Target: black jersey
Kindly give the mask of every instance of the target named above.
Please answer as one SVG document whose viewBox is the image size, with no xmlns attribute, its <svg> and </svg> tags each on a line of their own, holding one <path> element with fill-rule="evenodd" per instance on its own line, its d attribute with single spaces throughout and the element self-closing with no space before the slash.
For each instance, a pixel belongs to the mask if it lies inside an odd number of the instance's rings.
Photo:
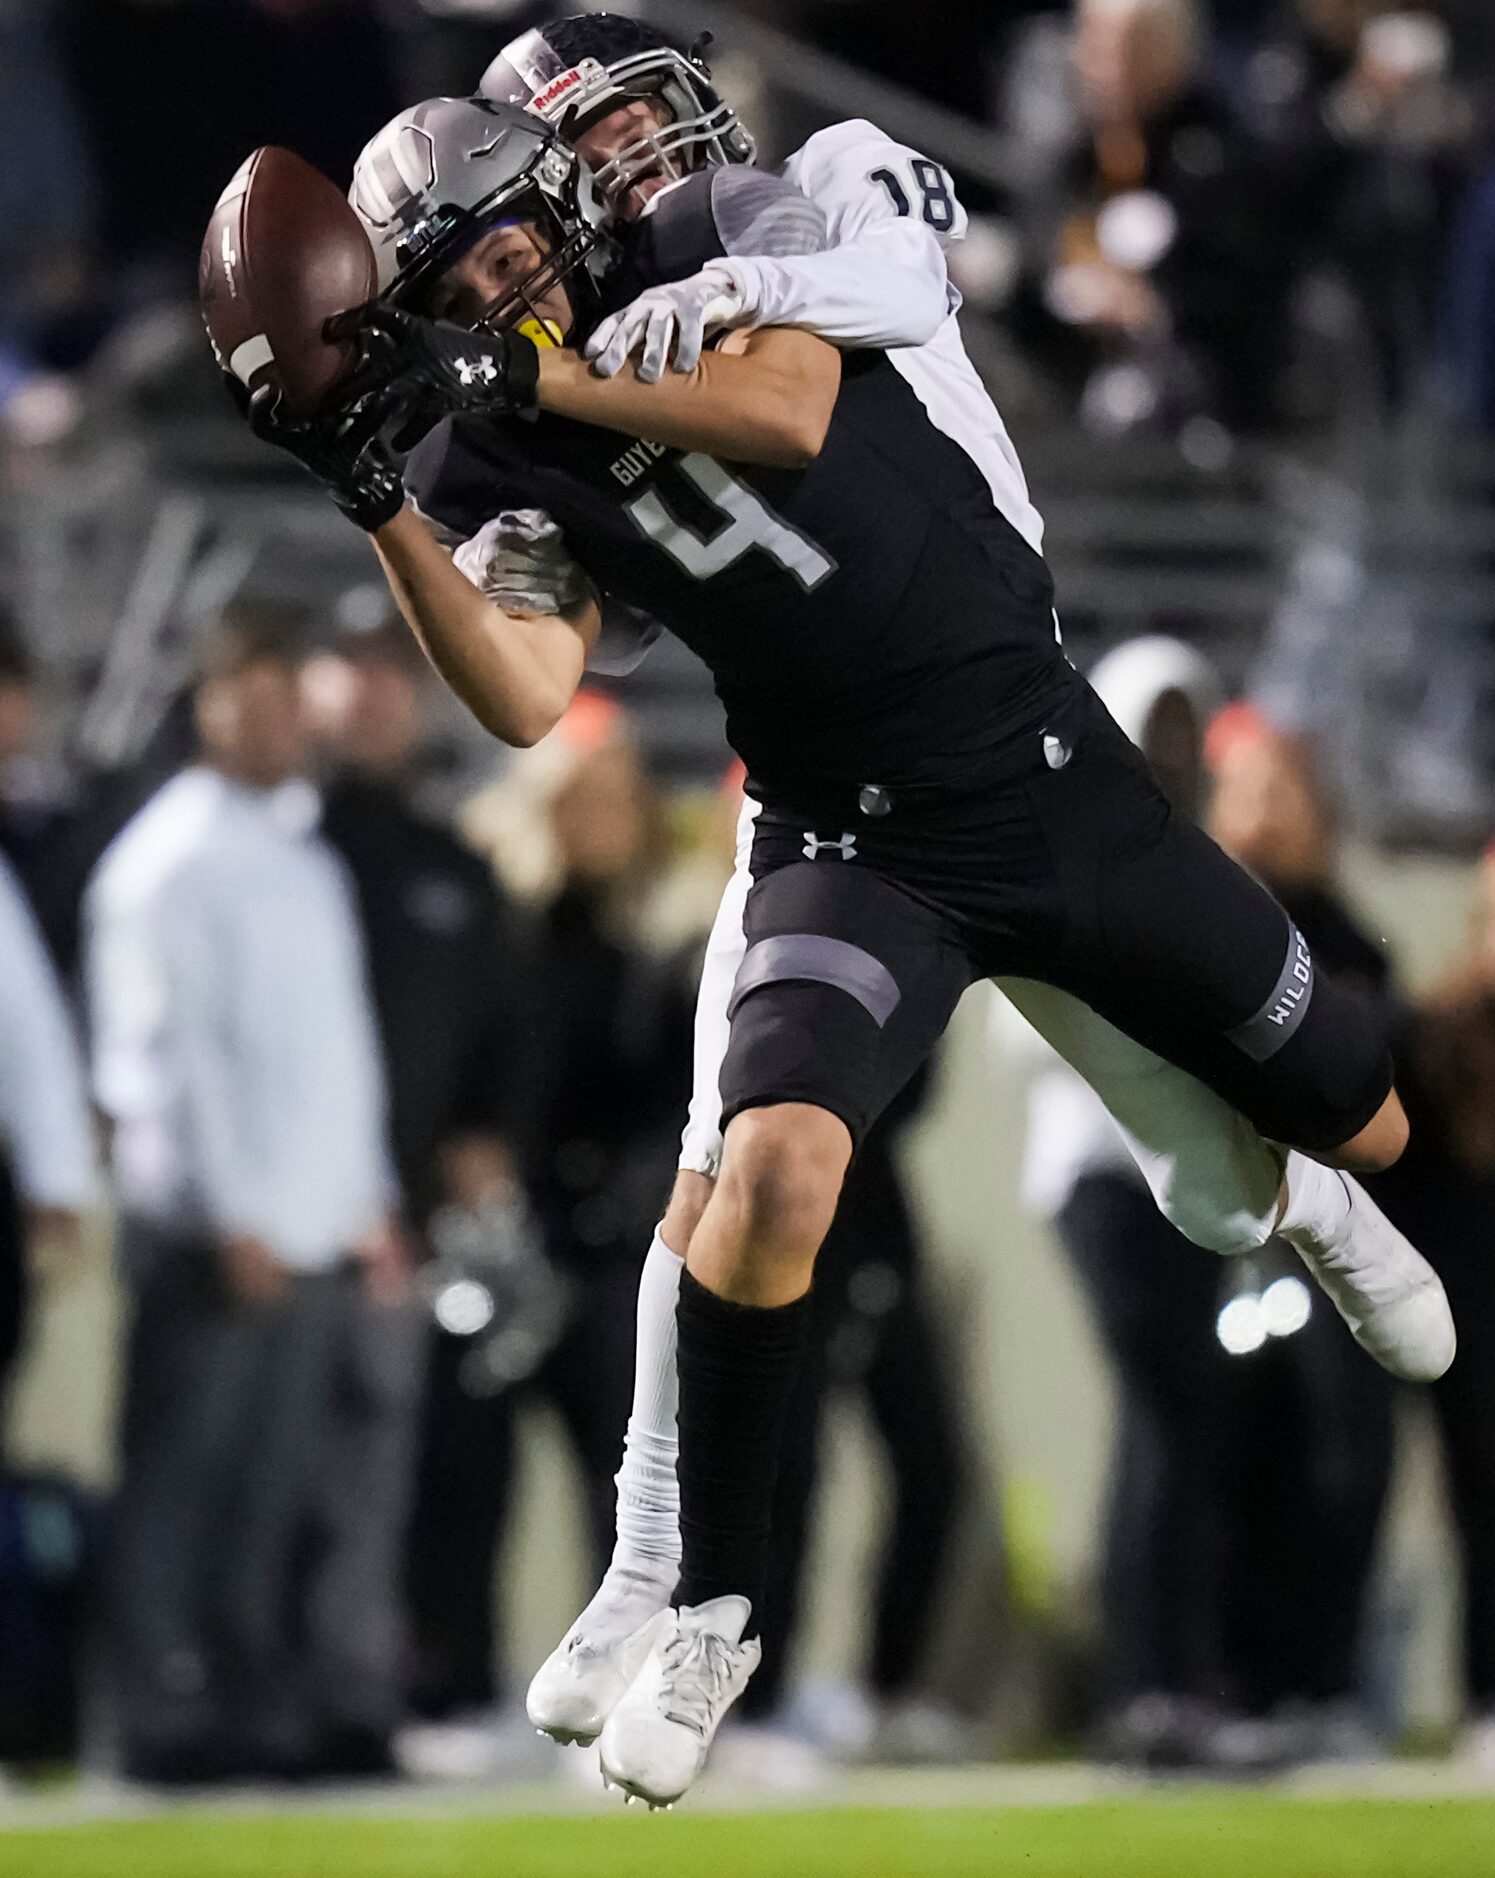
<svg viewBox="0 0 1495 1878">
<path fill-rule="evenodd" d="M 969 778 L 1043 720 L 1076 681 L 1056 642 L 1048 567 L 998 509 L 986 479 L 970 456 L 932 422 L 911 386 L 881 351 L 846 352 L 841 387 L 822 452 L 803 470 L 727 464 L 543 413 L 536 422 L 462 420 L 442 426 L 417 452 L 406 479 L 423 513 L 466 538 L 506 508 L 542 508 L 562 528 L 571 552 L 603 591 L 652 616 L 697 652 L 710 669 L 753 792 L 770 800 L 804 799 L 830 786 L 935 785 Z"/>
</svg>

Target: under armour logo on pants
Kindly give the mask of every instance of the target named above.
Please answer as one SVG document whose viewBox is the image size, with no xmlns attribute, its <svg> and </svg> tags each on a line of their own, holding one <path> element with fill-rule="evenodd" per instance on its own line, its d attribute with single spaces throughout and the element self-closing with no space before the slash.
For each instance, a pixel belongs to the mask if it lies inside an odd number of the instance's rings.
<svg viewBox="0 0 1495 1878">
<path fill-rule="evenodd" d="M 806 859 L 815 860 L 823 850 L 838 852 L 842 859 L 848 861 L 856 857 L 856 835 L 851 833 L 844 834 L 839 840 L 822 840 L 812 832 L 806 830 L 803 852 Z"/>
</svg>

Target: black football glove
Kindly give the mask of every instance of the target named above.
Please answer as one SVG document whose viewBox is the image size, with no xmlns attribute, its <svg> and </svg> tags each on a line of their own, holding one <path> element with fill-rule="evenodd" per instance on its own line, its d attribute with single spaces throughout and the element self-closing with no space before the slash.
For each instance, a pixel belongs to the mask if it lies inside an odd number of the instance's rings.
<svg viewBox="0 0 1495 1878">
<path fill-rule="evenodd" d="M 335 410 L 299 420 L 284 412 L 280 394 L 267 386 L 248 397 L 237 379 L 225 374 L 236 401 L 257 436 L 289 452 L 325 486 L 341 511 L 360 527 L 371 533 L 394 517 L 404 505 L 405 492 L 395 453 L 381 435 L 380 414 L 361 402 L 339 403 Z"/>
<path fill-rule="evenodd" d="M 374 303 L 329 324 L 328 337 L 338 337 L 341 331 L 356 333 L 362 357 L 347 386 L 348 395 L 400 423 L 394 446 L 405 451 L 445 417 L 464 413 L 534 417 L 538 408 L 539 351 L 533 341 L 517 331 L 471 330 L 451 322 L 424 318 L 397 308 Z"/>
</svg>

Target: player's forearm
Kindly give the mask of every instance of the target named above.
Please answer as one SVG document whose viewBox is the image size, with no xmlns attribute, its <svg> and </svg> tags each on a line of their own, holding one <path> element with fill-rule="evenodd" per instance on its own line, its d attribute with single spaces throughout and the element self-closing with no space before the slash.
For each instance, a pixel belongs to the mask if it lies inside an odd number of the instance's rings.
<svg viewBox="0 0 1495 1878">
<path fill-rule="evenodd" d="M 916 221 L 882 222 L 857 239 L 821 252 L 782 258 L 732 257 L 714 265 L 732 276 L 742 296 L 747 324 L 801 328 L 844 346 L 898 348 L 924 345 L 934 338 L 952 308 L 944 256 L 933 234 Z"/>
<path fill-rule="evenodd" d="M 630 365 L 613 378 L 600 378 L 577 353 L 551 349 L 540 354 L 540 407 L 571 418 L 686 451 L 695 451 L 737 462 L 798 469 L 815 458 L 824 442 L 839 385 L 839 363 L 832 349 L 804 334 L 766 333 L 752 335 L 751 349 L 742 353 L 708 352 L 690 374 L 668 374 L 658 384 L 639 384 Z"/>
<path fill-rule="evenodd" d="M 374 534 L 374 545 L 401 612 L 441 677 L 487 730 L 504 743 L 526 748 L 547 734 L 567 708 L 583 675 L 587 649 L 600 627 L 600 611 L 591 599 L 564 615 L 514 616 L 502 610 L 465 579 L 413 509 L 408 507 Z"/>
</svg>

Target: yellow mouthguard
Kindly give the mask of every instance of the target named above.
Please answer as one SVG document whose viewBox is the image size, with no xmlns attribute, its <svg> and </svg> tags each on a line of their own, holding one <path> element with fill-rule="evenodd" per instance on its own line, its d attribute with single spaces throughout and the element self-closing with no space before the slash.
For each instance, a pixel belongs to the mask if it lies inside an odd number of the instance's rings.
<svg viewBox="0 0 1495 1878">
<path fill-rule="evenodd" d="M 518 323 L 517 331 L 530 339 L 538 347 L 561 348 L 563 341 L 562 331 L 558 324 L 550 320 L 533 317 Z"/>
</svg>

